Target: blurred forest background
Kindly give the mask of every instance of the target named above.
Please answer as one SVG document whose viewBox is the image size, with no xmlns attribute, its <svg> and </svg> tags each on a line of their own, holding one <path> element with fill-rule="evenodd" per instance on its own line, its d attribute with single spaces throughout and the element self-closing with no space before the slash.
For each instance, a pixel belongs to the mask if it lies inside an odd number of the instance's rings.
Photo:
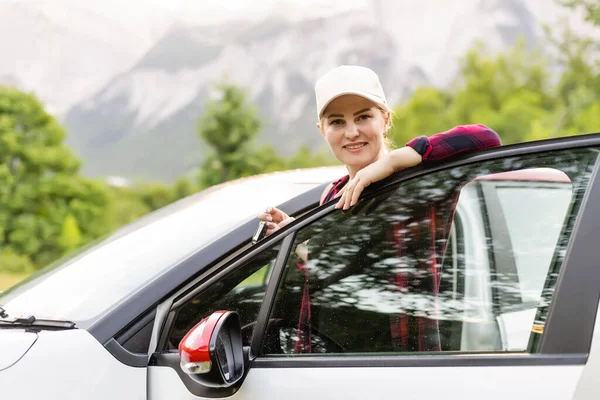
<svg viewBox="0 0 600 400">
<path fill-rule="evenodd" d="M 82 162 L 66 142 L 67 131 L 34 94 L 8 86 L 0 86 L 0 260 L 0 291 L 51 262 L 150 212 L 210 186 L 241 177 L 280 170 L 337 164 L 327 149 L 313 150 L 303 145 L 292 155 L 283 155 L 273 146 L 261 141 L 265 117 L 249 99 L 247 89 L 224 79 L 212 83 L 215 94 L 198 113 L 196 133 L 206 155 L 200 166 L 170 183 L 136 180 L 126 186 L 104 179 L 86 177 L 82 172 Z M 417 135 L 430 135 L 461 124 L 483 123 L 497 130 L 505 144 L 600 131 L 600 81 L 599 42 L 577 34 L 566 24 L 545 29 L 546 39 L 554 49 L 555 58 L 550 58 L 538 49 L 527 48 L 522 40 L 501 54 L 489 52 L 483 41 L 459 59 L 459 72 L 450 88 L 417 87 L 406 100 L 395 106 L 392 139 L 398 147 Z M 592 0 L 558 0 L 561 5 L 583 13 L 586 22 L 600 29 L 600 3 Z"/>
</svg>

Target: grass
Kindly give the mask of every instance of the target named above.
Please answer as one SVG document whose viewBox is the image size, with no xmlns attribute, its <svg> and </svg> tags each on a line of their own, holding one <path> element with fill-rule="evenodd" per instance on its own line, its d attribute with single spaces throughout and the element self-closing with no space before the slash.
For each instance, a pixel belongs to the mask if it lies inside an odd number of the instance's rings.
<svg viewBox="0 0 600 400">
<path fill-rule="evenodd" d="M 1 291 L 5 290 L 19 282 L 27 277 L 30 274 L 17 274 L 2 272 L 0 272 L 0 291 Z"/>
</svg>

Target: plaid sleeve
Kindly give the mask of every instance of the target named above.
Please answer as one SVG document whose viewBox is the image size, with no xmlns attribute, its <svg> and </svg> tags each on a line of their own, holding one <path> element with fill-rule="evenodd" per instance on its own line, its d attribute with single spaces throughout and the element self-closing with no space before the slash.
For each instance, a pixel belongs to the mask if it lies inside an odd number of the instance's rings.
<svg viewBox="0 0 600 400">
<path fill-rule="evenodd" d="M 499 146 L 502 144 L 499 135 L 487 126 L 478 124 L 457 126 L 445 132 L 439 133 L 430 137 L 422 136 L 415 138 L 406 144 L 410 146 L 422 156 L 423 160 L 438 161 L 465 152 Z"/>
</svg>

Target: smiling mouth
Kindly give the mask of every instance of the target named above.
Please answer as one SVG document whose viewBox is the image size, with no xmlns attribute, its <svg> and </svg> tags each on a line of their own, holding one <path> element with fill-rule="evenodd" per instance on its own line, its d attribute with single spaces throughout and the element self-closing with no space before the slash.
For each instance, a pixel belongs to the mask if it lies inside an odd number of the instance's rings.
<svg viewBox="0 0 600 400">
<path fill-rule="evenodd" d="M 366 146 L 368 144 L 366 143 L 361 143 L 363 144 L 349 145 L 343 146 L 343 148 L 350 150 L 356 150 Z"/>
</svg>

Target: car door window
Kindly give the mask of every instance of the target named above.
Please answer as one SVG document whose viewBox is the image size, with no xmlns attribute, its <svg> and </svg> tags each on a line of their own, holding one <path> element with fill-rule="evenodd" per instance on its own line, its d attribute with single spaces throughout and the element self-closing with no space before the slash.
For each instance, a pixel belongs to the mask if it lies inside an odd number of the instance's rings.
<svg viewBox="0 0 600 400">
<path fill-rule="evenodd" d="M 210 285 L 177 310 L 177 314 L 168 339 L 168 347 L 172 349 L 176 348 L 183 337 L 193 326 L 215 311 L 220 310 L 237 311 L 241 319 L 244 345 L 248 345 L 251 337 L 271 274 L 280 246 L 276 245 L 265 251 Z"/>
<path fill-rule="evenodd" d="M 491 196 L 496 195 L 500 206 L 497 212 L 502 212 L 505 220 L 511 247 L 513 251 L 515 266 L 518 274 L 517 278 L 520 284 L 519 288 L 523 298 L 523 302 L 538 302 L 544 284 L 546 273 L 552 259 L 553 253 L 550 249 L 554 247 L 560 235 L 563 222 L 566 216 L 572 195 L 572 184 L 564 179 L 567 177 L 556 174 L 556 179 L 552 181 L 521 181 L 487 182 L 484 190 L 489 190 Z"/>
<path fill-rule="evenodd" d="M 579 149 L 532 156 L 521 156 L 442 170 L 406 182 L 362 201 L 349 211 L 336 211 L 299 230 L 294 246 L 307 248 L 308 257 L 300 258 L 297 252 L 288 259 L 274 303 L 263 345 L 263 354 L 338 353 L 492 352 L 537 351 L 570 235 L 597 156 L 597 150 Z"/>
</svg>

